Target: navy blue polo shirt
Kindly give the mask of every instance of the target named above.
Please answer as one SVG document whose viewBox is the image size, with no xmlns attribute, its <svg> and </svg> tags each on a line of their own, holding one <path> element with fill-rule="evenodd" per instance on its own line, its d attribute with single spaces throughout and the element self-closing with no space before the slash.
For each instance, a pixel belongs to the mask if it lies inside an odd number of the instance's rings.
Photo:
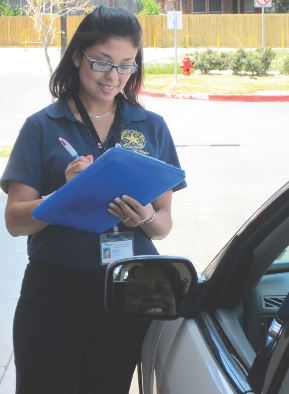
<svg viewBox="0 0 289 394">
<path fill-rule="evenodd" d="M 1 187 L 7 194 L 10 180 L 28 185 L 37 190 L 40 196 L 47 195 L 56 190 L 65 183 L 64 170 L 72 159 L 60 143 L 59 137 L 63 138 L 69 142 L 79 154 L 85 156 L 91 154 L 96 159 L 100 154 L 99 150 L 91 132 L 87 126 L 76 119 L 70 110 L 66 100 L 59 100 L 29 117 L 24 124 L 15 143 L 5 170 L 1 179 Z M 162 117 L 152 112 L 146 110 L 141 106 L 131 104 L 121 96 L 118 101 L 119 120 L 118 125 L 113 125 L 104 144 L 105 150 L 119 142 L 123 148 L 134 150 L 161 160 L 179 167 L 179 162 L 173 141 L 167 126 Z M 99 234 L 82 231 L 56 225 L 51 225 L 35 234 L 28 236 L 28 254 L 30 261 L 36 261 L 40 263 L 66 264 L 85 267 L 95 267 L 100 259 L 100 247 Z M 140 228 L 128 229 L 134 232 L 134 254 L 157 254 L 157 250 L 150 239 L 144 234 Z M 178 190 L 186 186 L 184 181 L 173 189 Z M 120 224 L 119 231 L 129 231 L 124 225 Z"/>
</svg>

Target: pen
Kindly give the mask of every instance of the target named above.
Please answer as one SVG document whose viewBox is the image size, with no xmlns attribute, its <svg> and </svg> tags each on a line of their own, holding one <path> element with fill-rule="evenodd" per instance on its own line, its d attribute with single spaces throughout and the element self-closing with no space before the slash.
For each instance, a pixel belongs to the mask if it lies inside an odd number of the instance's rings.
<svg viewBox="0 0 289 394">
<path fill-rule="evenodd" d="M 73 158 L 74 159 L 80 158 L 78 154 L 72 146 L 64 139 L 60 137 L 59 140 L 60 142 L 66 150 Z"/>
</svg>

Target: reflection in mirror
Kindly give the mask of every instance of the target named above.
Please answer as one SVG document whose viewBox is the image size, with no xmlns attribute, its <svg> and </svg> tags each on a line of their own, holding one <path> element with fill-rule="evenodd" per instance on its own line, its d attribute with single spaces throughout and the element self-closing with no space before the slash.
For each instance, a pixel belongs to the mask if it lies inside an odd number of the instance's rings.
<svg viewBox="0 0 289 394">
<path fill-rule="evenodd" d="M 183 262 L 154 261 L 143 261 L 141 262 L 128 262 L 115 268 L 113 273 L 114 281 L 114 292 L 115 304 L 118 309 L 129 312 L 135 312 L 153 314 L 164 314 L 173 316 L 178 313 L 190 288 L 192 280 L 192 274 Z"/>
</svg>

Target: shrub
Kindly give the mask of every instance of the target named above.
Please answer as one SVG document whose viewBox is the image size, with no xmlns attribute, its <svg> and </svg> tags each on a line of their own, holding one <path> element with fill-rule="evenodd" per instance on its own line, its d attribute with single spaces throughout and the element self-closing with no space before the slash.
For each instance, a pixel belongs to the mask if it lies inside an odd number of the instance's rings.
<svg viewBox="0 0 289 394">
<path fill-rule="evenodd" d="M 228 55 L 225 53 L 217 52 L 209 49 L 205 52 L 203 52 L 197 55 L 195 61 L 196 67 L 203 73 L 207 74 L 209 71 L 214 70 L 218 70 L 222 71 L 228 69 Z"/>
<path fill-rule="evenodd" d="M 258 47 L 257 52 L 260 53 L 262 61 L 264 65 L 264 70 L 267 72 L 270 66 L 272 61 L 275 57 L 277 55 L 273 52 L 272 48 L 267 48 L 265 49 L 259 48 Z"/>
<path fill-rule="evenodd" d="M 11 6 L 7 3 L 4 1 L 0 1 L 0 16 L 13 16 L 22 15 L 22 13 L 20 9 L 19 8 L 15 8 Z"/>
<path fill-rule="evenodd" d="M 244 49 L 240 49 L 231 55 L 230 64 L 230 68 L 233 72 L 235 74 L 241 73 L 244 69 L 245 65 L 247 61 L 247 54 Z"/>
<path fill-rule="evenodd" d="M 255 51 L 248 54 L 247 60 L 245 64 L 244 70 L 258 76 L 264 75 L 266 74 L 275 55 L 271 48 L 261 49 L 263 48 L 259 48 Z"/>
<path fill-rule="evenodd" d="M 155 0 L 142 0 L 142 9 L 140 13 L 140 14 L 149 15 L 159 15 L 160 13 L 161 8 L 159 4 L 157 4 Z"/>
<path fill-rule="evenodd" d="M 265 75 L 268 70 L 273 59 L 275 55 L 271 48 L 262 49 L 264 48 L 258 48 L 255 52 L 250 51 L 246 52 L 244 49 L 240 49 L 231 55 L 230 68 L 234 74 L 239 74 L 245 71 L 253 74 L 254 75 Z"/>
<path fill-rule="evenodd" d="M 287 56 L 284 61 L 283 63 L 281 72 L 286 75 L 289 75 L 289 56 Z"/>
</svg>

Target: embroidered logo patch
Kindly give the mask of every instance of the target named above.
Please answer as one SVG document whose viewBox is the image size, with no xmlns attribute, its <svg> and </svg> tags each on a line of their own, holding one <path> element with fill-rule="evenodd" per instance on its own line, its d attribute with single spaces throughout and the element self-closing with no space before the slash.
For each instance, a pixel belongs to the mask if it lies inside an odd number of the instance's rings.
<svg viewBox="0 0 289 394">
<path fill-rule="evenodd" d="M 133 130 L 123 130 L 121 133 L 121 145 L 125 148 L 136 150 L 140 150 L 144 148 L 146 141 L 145 137 L 141 132 Z"/>
</svg>

